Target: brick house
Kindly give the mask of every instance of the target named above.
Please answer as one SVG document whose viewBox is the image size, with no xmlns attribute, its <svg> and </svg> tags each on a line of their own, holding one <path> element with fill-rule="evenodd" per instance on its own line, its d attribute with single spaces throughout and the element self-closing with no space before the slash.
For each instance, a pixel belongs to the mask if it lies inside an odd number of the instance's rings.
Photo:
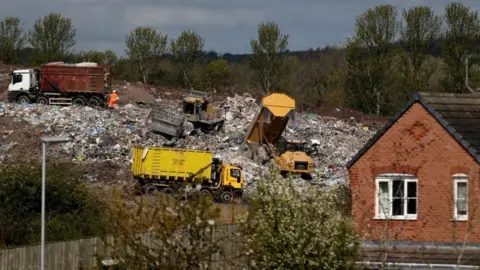
<svg viewBox="0 0 480 270">
<path fill-rule="evenodd" d="M 352 193 L 352 216 L 356 231 L 361 234 L 364 240 L 364 247 L 372 247 L 388 240 L 401 249 L 406 246 L 405 253 L 418 253 L 419 247 L 454 248 L 465 240 L 465 245 L 471 252 L 473 257 L 480 259 L 480 187 L 479 183 L 480 155 L 480 93 L 468 94 L 416 93 L 410 101 L 372 138 L 367 143 L 347 165 Z M 414 246 L 418 251 L 411 251 Z"/>
</svg>

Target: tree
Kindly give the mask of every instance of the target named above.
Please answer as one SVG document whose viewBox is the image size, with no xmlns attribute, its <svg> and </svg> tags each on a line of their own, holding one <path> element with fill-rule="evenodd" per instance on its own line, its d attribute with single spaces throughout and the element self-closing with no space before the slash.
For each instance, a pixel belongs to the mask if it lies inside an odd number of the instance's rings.
<svg viewBox="0 0 480 270">
<path fill-rule="evenodd" d="M 446 76 L 443 81 L 446 89 L 453 92 L 460 93 L 465 90 L 464 84 L 465 76 L 465 60 L 467 55 L 477 53 L 478 49 L 476 44 L 478 39 L 480 38 L 480 23 L 477 11 L 470 10 L 470 8 L 459 3 L 452 3 L 446 6 L 445 11 L 444 20 L 446 24 L 446 30 L 442 38 L 442 42 L 441 46 L 442 50 L 442 56 L 444 60 Z"/>
<path fill-rule="evenodd" d="M 78 54 L 79 61 L 95 62 L 95 63 L 113 66 L 117 63 L 118 59 L 114 51 L 109 50 L 101 51 L 96 51 L 92 50 L 90 51 L 82 52 Z"/>
<path fill-rule="evenodd" d="M 26 41 L 26 37 L 22 28 L 21 27 L 22 22 L 19 18 L 13 17 L 7 17 L 2 21 L 0 23 L 0 60 L 7 64 L 18 63 L 19 59 L 19 52 L 24 48 Z"/>
<path fill-rule="evenodd" d="M 76 30 L 70 18 L 66 18 L 57 13 L 50 13 L 44 17 L 36 20 L 33 27 L 33 30 L 29 32 L 28 41 L 35 51 L 34 62 L 40 63 L 54 61 L 60 61 L 66 56 L 71 48 L 75 46 L 76 42 L 75 38 L 76 36 Z"/>
<path fill-rule="evenodd" d="M 106 205 L 86 188 L 83 170 L 70 163 L 57 163 L 47 166 L 46 185 L 46 241 L 63 241 L 101 235 L 105 232 L 107 225 L 105 217 Z M 23 165 L 0 166 L 0 202 L 2 206 L 0 210 L 0 247 L 10 247 L 38 243 L 40 239 L 41 195 L 41 167 L 36 164 L 21 164 Z"/>
<path fill-rule="evenodd" d="M 251 49 L 253 55 L 249 58 L 249 63 L 252 69 L 256 71 L 257 81 L 266 95 L 271 91 L 284 91 L 284 90 L 280 82 L 283 76 L 285 76 L 288 72 L 287 66 L 284 57 L 288 47 L 288 35 L 281 33 L 278 25 L 274 22 L 269 21 L 258 25 L 258 39 L 250 41 Z"/>
<path fill-rule="evenodd" d="M 389 89 L 392 79 L 392 62 L 395 56 L 394 41 L 395 43 L 398 31 L 398 23 L 396 20 L 397 12 L 394 6 L 388 5 L 381 5 L 367 10 L 358 17 L 356 21 L 356 32 L 354 37 L 348 40 L 347 49 L 347 63 L 348 67 L 346 100 L 348 105 L 352 108 L 361 110 L 365 113 L 386 114 L 390 113 L 392 109 L 385 106 L 395 99 L 393 92 Z"/>
<path fill-rule="evenodd" d="M 167 35 L 157 31 L 154 27 L 136 27 L 126 38 L 126 53 L 138 70 L 144 83 L 147 83 L 150 75 L 154 66 L 160 59 L 160 57 L 166 53 L 167 46 Z"/>
<path fill-rule="evenodd" d="M 401 93 L 405 95 L 402 100 L 408 100 L 414 92 L 421 91 L 425 91 L 429 90 L 428 81 L 436 68 L 436 65 L 428 65 L 427 57 L 432 44 L 438 40 L 440 32 L 441 22 L 441 17 L 435 14 L 432 8 L 424 6 L 418 6 L 402 11 L 403 21 L 400 33 L 401 37 L 401 41 L 405 50 L 401 55 L 400 67 L 403 77 L 402 84 L 405 90 Z"/>
<path fill-rule="evenodd" d="M 323 190 L 306 183 L 291 178 L 285 179 L 273 172 L 270 176 L 256 182 L 257 190 L 249 197 L 250 205 L 248 215 L 241 220 L 240 230 L 245 239 L 245 248 L 251 269 L 354 269 L 360 240 L 354 235 L 351 224 L 342 214 L 337 189 Z"/>
<path fill-rule="evenodd" d="M 230 68 L 227 61 L 223 59 L 218 59 L 208 63 L 202 71 L 201 76 L 201 84 L 206 88 L 212 88 L 216 89 L 227 86 L 230 82 L 231 74 Z"/>
<path fill-rule="evenodd" d="M 212 269 L 212 256 L 217 253 L 222 254 L 222 238 L 213 234 L 214 225 L 219 217 L 219 208 L 213 206 L 212 200 L 202 196 L 198 196 L 187 200 L 176 200 L 164 194 L 160 194 L 150 201 L 143 198 L 129 209 L 122 204 L 116 203 L 111 204 L 111 222 L 118 236 L 113 245 L 113 259 L 119 259 L 121 269 Z M 139 236 L 147 231 L 153 241 L 150 243 L 143 241 Z M 114 193 L 115 201 L 123 201 L 124 194 Z"/>
<path fill-rule="evenodd" d="M 202 60 L 204 55 L 202 51 L 204 46 L 204 39 L 195 32 L 190 30 L 181 32 L 180 36 L 170 42 L 170 46 L 173 59 L 173 63 L 175 67 L 177 73 L 177 77 L 181 85 L 186 88 L 192 88 L 194 84 L 194 80 L 195 76 L 194 71 L 195 65 Z"/>
</svg>

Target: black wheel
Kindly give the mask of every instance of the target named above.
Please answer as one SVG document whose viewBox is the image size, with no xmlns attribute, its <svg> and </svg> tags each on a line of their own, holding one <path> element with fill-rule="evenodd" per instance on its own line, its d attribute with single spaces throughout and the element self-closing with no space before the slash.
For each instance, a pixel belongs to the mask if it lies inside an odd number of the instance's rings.
<svg viewBox="0 0 480 270">
<path fill-rule="evenodd" d="M 21 96 L 17 98 L 17 103 L 22 104 L 29 104 L 30 102 L 30 98 L 26 95 L 21 95 Z"/>
<path fill-rule="evenodd" d="M 92 107 L 100 107 L 102 102 L 101 101 L 98 97 L 93 97 L 88 101 L 87 106 Z"/>
<path fill-rule="evenodd" d="M 72 105 L 77 106 L 84 106 L 86 105 L 86 101 L 84 97 L 78 96 L 76 97 L 74 97 L 72 101 Z"/>
<path fill-rule="evenodd" d="M 156 195 L 158 190 L 157 187 L 151 184 L 148 184 L 143 187 L 143 189 L 145 194 L 148 195 Z"/>
<path fill-rule="evenodd" d="M 220 199 L 222 203 L 230 203 L 232 202 L 234 197 L 232 192 L 228 191 L 224 191 L 220 196 Z"/>
<path fill-rule="evenodd" d="M 307 173 L 303 173 L 302 175 L 301 173 L 301 178 L 305 180 L 313 180 L 313 179 L 312 175 L 311 175 Z"/>
<path fill-rule="evenodd" d="M 210 190 L 206 189 L 202 189 L 200 192 L 200 196 L 210 199 L 212 199 L 212 192 L 211 194 Z"/>
<path fill-rule="evenodd" d="M 162 193 L 168 195 L 173 195 L 175 193 L 173 189 L 169 187 L 164 188 L 162 189 Z"/>
<path fill-rule="evenodd" d="M 50 104 L 49 103 L 49 101 L 47 97 L 42 97 L 44 96 L 40 97 L 37 99 L 37 104 L 46 105 Z"/>
</svg>

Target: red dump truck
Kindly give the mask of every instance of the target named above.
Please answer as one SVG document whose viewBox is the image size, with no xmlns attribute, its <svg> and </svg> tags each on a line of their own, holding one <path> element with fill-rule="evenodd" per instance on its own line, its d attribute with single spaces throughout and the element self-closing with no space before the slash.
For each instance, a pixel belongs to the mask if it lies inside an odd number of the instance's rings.
<svg viewBox="0 0 480 270">
<path fill-rule="evenodd" d="M 42 65 L 39 69 L 26 69 L 14 70 L 11 74 L 11 81 L 8 87 L 9 102 L 49 104 L 53 105 L 104 106 L 108 95 L 111 89 L 111 85 L 110 66 L 104 66 L 93 63 L 87 62 L 75 64 L 68 64 L 61 62 L 55 62 Z"/>
</svg>

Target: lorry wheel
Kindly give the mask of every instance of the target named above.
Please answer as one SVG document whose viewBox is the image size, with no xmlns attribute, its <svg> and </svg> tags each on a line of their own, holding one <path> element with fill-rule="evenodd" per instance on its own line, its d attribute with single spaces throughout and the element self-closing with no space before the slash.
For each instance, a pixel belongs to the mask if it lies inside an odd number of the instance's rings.
<svg viewBox="0 0 480 270">
<path fill-rule="evenodd" d="M 76 96 L 78 97 L 74 97 L 72 101 L 72 105 L 79 106 L 85 106 L 86 102 L 85 98 L 80 96 Z"/>
<path fill-rule="evenodd" d="M 29 104 L 30 102 L 30 98 L 26 95 L 21 95 L 21 96 L 17 98 L 17 103 L 22 104 Z"/>
<path fill-rule="evenodd" d="M 39 97 L 37 100 L 37 104 L 46 105 L 50 104 L 49 103 L 48 98 L 44 97 Z"/>
<path fill-rule="evenodd" d="M 173 195 L 175 193 L 173 189 L 169 187 L 164 188 L 162 189 L 162 193 L 166 194 L 167 195 Z"/>
<path fill-rule="evenodd" d="M 144 192 L 147 195 L 156 195 L 157 191 L 158 191 L 157 187 L 151 184 L 150 184 L 143 186 Z"/>
<path fill-rule="evenodd" d="M 212 194 L 208 189 L 204 189 L 200 191 L 200 196 L 207 198 L 212 199 Z"/>
<path fill-rule="evenodd" d="M 88 101 L 87 106 L 92 107 L 100 107 L 102 102 L 101 101 L 100 99 L 96 97 L 93 97 Z"/>
<path fill-rule="evenodd" d="M 222 203 L 231 203 L 233 200 L 233 193 L 229 191 L 225 191 L 220 195 L 220 199 Z"/>
</svg>

